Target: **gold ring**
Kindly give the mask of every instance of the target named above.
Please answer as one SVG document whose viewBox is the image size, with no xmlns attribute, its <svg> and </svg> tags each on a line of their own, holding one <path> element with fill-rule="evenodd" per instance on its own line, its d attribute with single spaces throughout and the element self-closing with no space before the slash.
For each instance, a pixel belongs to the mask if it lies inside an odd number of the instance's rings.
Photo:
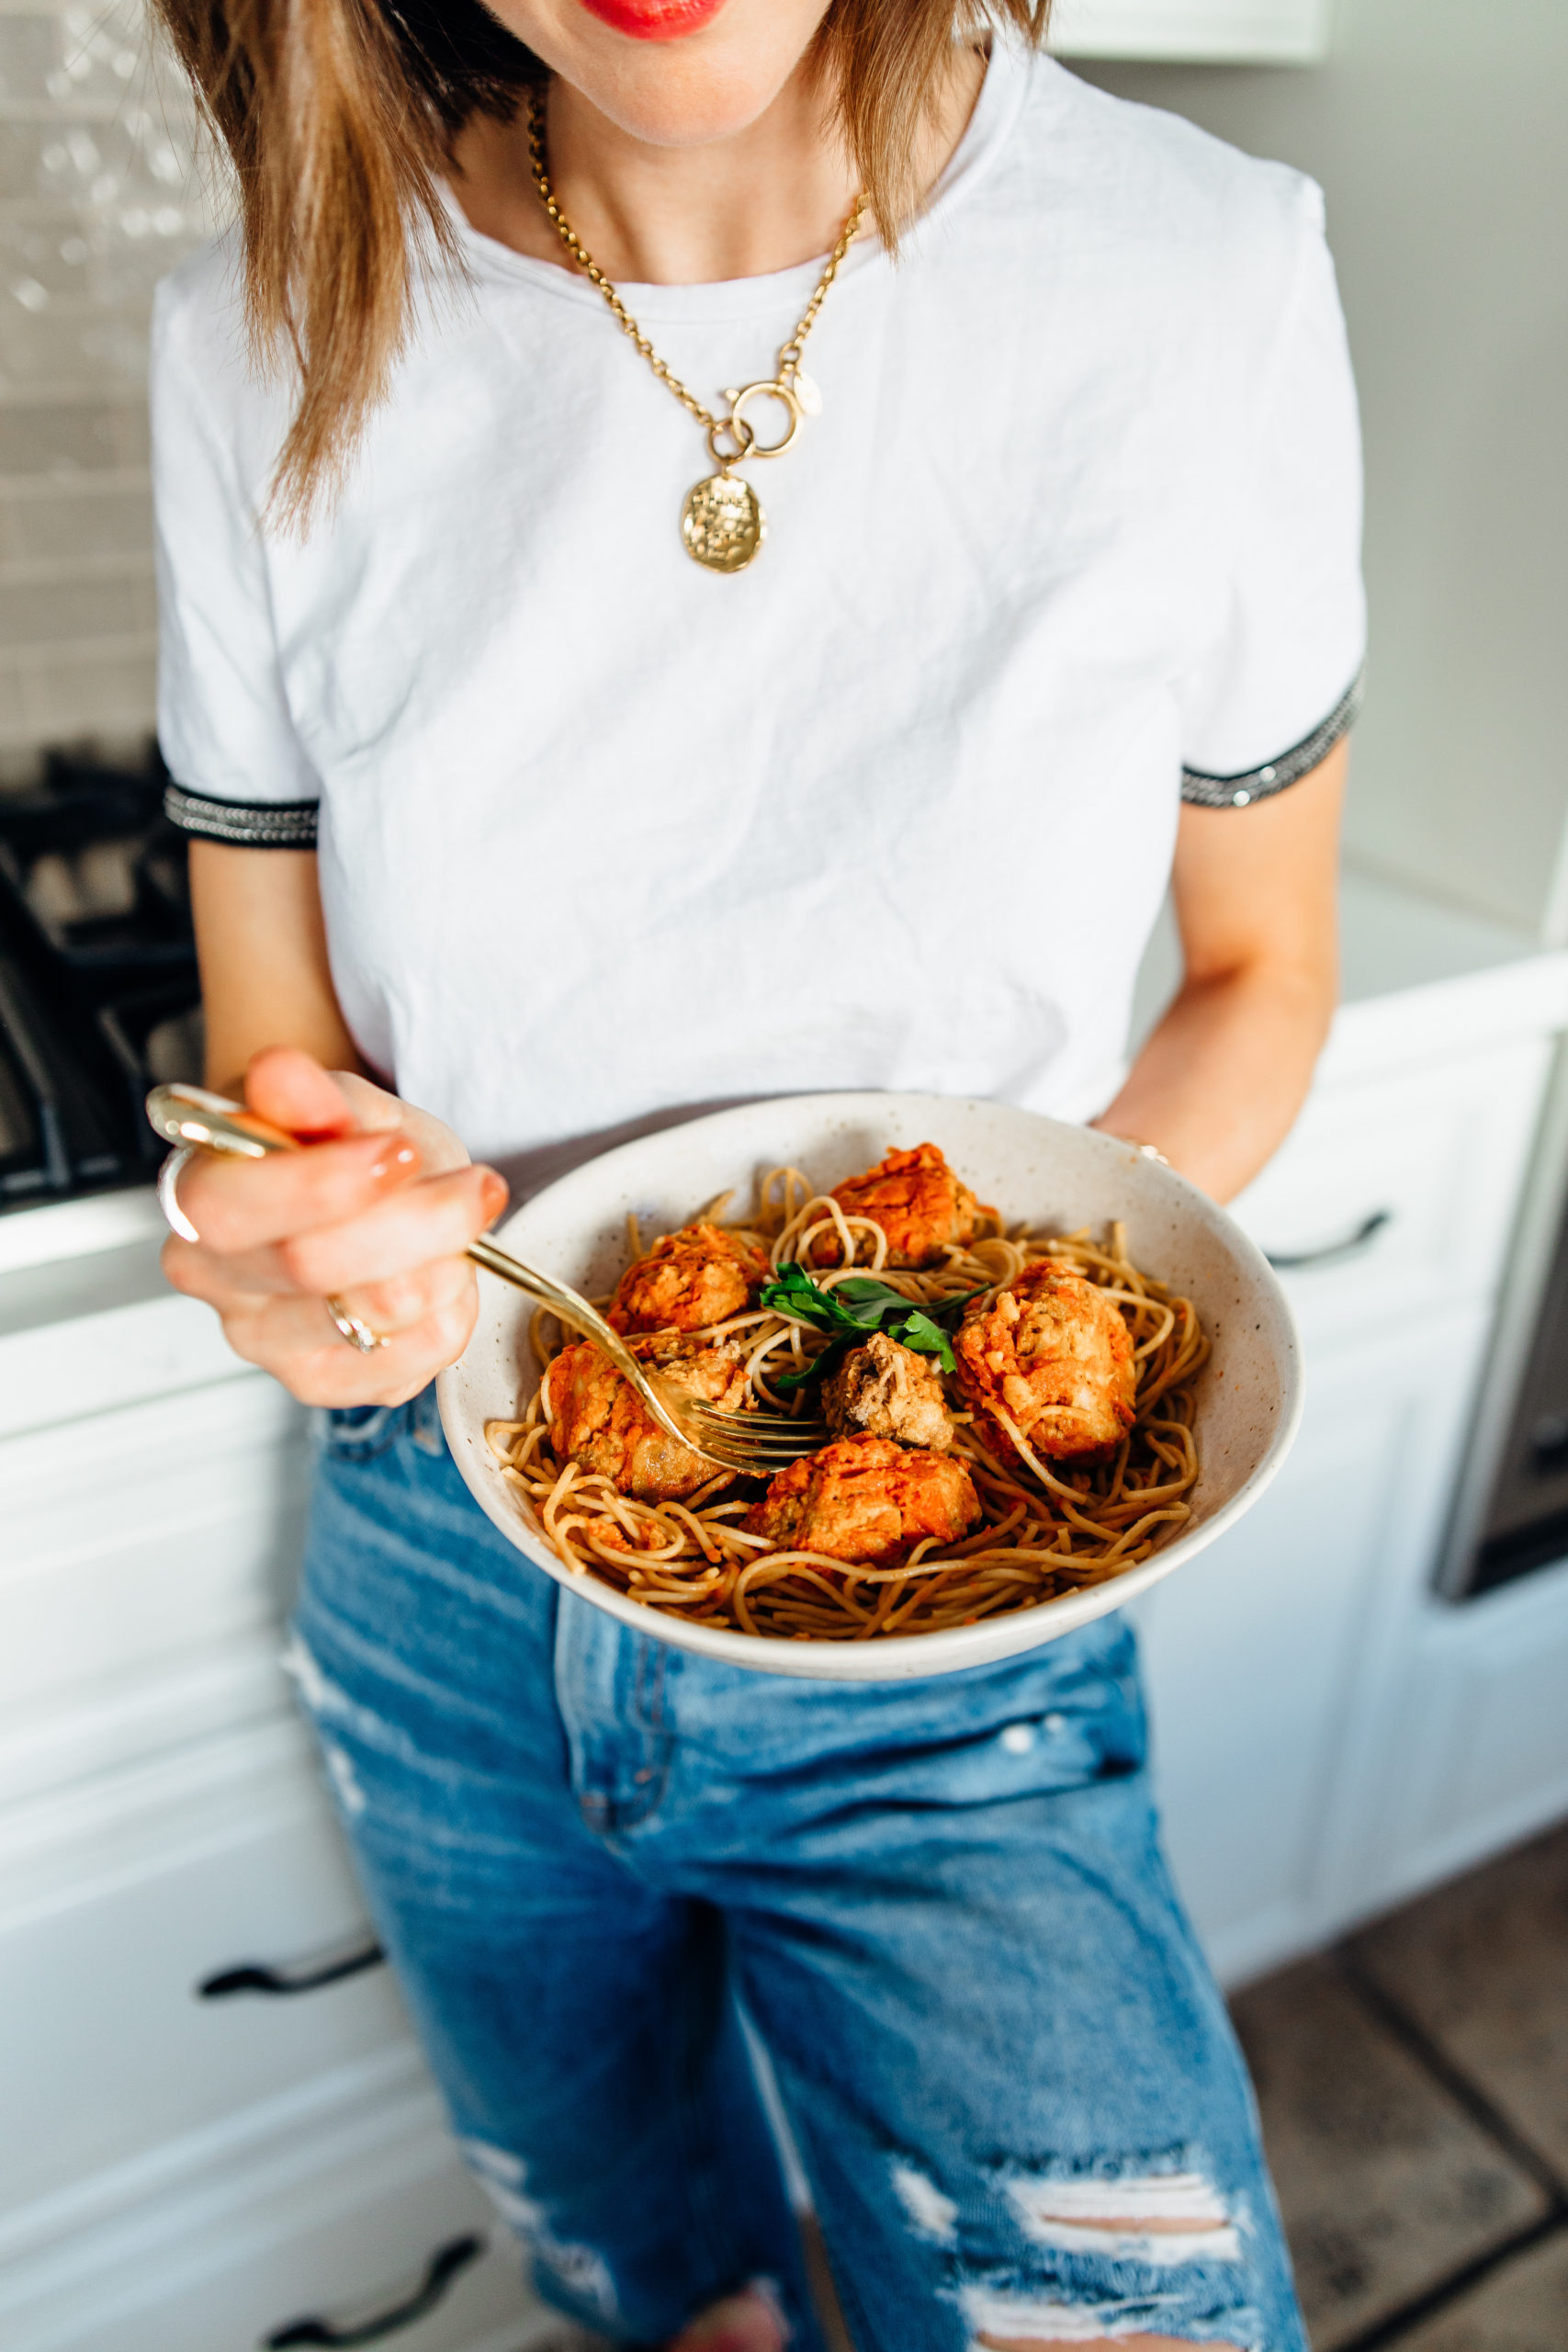
<svg viewBox="0 0 1568 2352">
<path fill-rule="evenodd" d="M 330 1318 L 342 1337 L 360 1352 L 367 1354 L 389 1344 L 389 1338 L 377 1333 L 360 1318 L 352 1314 L 338 1296 L 333 1295 L 326 1297 L 324 1303 Z"/>
</svg>

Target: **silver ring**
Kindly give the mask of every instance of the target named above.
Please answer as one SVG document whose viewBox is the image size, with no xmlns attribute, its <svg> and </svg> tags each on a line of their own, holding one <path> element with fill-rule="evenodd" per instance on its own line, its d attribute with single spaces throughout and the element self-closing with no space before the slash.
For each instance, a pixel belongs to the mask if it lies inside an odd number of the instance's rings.
<svg viewBox="0 0 1568 2352">
<path fill-rule="evenodd" d="M 197 1156 L 197 1147 L 186 1144 L 175 1148 L 163 1162 L 157 1180 L 157 1194 L 160 1207 L 167 1224 L 175 1235 L 193 1244 L 200 1244 L 200 1236 L 179 1204 L 175 1190 L 179 1177 L 190 1161 Z"/>
<path fill-rule="evenodd" d="M 334 1295 L 326 1297 L 324 1303 L 330 1317 L 341 1336 L 359 1351 L 367 1354 L 389 1344 L 389 1338 L 377 1333 L 360 1318 L 353 1315 L 339 1297 Z"/>
</svg>

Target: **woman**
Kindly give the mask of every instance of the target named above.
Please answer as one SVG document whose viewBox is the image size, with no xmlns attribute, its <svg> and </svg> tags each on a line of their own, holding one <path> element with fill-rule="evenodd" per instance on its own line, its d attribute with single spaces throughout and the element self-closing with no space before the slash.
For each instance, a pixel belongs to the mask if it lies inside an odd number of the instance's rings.
<svg viewBox="0 0 1568 2352">
<path fill-rule="evenodd" d="M 160 3 L 239 169 L 243 220 L 163 289 L 153 379 L 164 603 L 163 737 L 191 852 L 213 1075 L 311 1146 L 285 1160 L 183 1172 L 169 1277 L 218 1307 L 235 1349 L 332 1414 L 292 1654 L 375 1910 L 476 2172 L 528 2245 L 544 2292 L 618 2342 L 761 2352 L 821 2341 L 734 2004 L 742 1995 L 775 2066 L 855 2342 L 864 2348 L 1303 2345 L 1240 2060 L 1157 1853 L 1131 1637 L 1114 1618 L 1020 1661 L 911 1688 L 857 1690 L 721 1671 L 563 1597 L 489 1530 L 446 1457 L 428 1385 L 472 1328 L 475 1279 L 459 1253 L 507 1195 L 481 1153 L 529 1187 L 613 1138 L 727 1098 L 857 1085 L 989 1094 L 1132 1136 L 1224 1198 L 1263 1164 L 1297 1112 L 1332 1007 L 1334 834 L 1361 648 L 1355 408 L 1316 191 L 1174 120 L 1101 97 L 1037 54 L 1045 6 L 1013 0 L 255 0 L 244 10 Z M 1172 871 L 1187 978 L 1130 1073 L 1120 1064 L 1134 967 Z"/>
</svg>

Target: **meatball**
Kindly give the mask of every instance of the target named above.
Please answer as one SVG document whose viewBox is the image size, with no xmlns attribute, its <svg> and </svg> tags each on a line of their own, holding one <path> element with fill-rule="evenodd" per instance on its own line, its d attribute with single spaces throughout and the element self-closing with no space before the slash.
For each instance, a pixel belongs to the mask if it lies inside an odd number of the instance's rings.
<svg viewBox="0 0 1568 2352">
<path fill-rule="evenodd" d="M 822 1410 L 829 1429 L 837 1437 L 862 1433 L 895 1441 L 908 1447 L 945 1453 L 952 1446 L 953 1426 L 938 1374 L 931 1360 L 903 1346 L 883 1332 L 873 1332 L 865 1343 L 852 1350 L 834 1371 L 824 1377 L 821 1389 Z"/>
<path fill-rule="evenodd" d="M 975 1410 L 983 1433 L 1004 1459 L 1016 1458 L 1014 1447 L 988 1409 L 999 1403 L 1035 1453 L 1053 1458 L 1099 1456 L 1114 1448 L 1134 1420 L 1135 1369 L 1128 1329 L 1114 1303 L 1066 1261 L 1048 1259 L 1031 1263 L 1010 1283 L 967 1308 L 954 1342 L 958 1388 Z"/>
<path fill-rule="evenodd" d="M 570 1342 L 547 1368 L 546 1401 L 553 1449 L 562 1464 L 569 1458 L 608 1478 L 619 1491 L 645 1502 L 683 1498 L 714 1478 L 715 1466 L 692 1449 L 679 1444 L 654 1420 L 635 1391 L 591 1340 Z M 667 1336 L 636 1342 L 632 1352 L 687 1393 L 726 1410 L 740 1410 L 749 1393 L 740 1351 L 724 1341 L 700 1348 Z"/>
<path fill-rule="evenodd" d="M 718 1323 L 745 1309 L 769 1274 L 769 1265 L 750 1240 L 708 1224 L 697 1224 L 661 1238 L 622 1275 L 605 1318 L 622 1333 L 694 1329 Z"/>
<path fill-rule="evenodd" d="M 867 1217 L 881 1225 L 888 1242 L 886 1263 L 893 1268 L 919 1268 L 939 1261 L 946 1245 L 966 1246 L 984 1223 L 998 1224 L 998 1211 L 982 1205 L 948 1166 L 938 1147 L 925 1142 L 910 1151 L 892 1151 L 874 1167 L 834 1187 L 831 1194 L 847 1215 Z M 813 1252 L 815 1263 L 828 1265 L 841 1263 L 841 1250 L 835 1233 L 818 1235 Z"/>
<path fill-rule="evenodd" d="M 972 1527 L 980 1515 L 980 1505 L 967 1470 L 955 1461 L 931 1453 L 907 1452 L 886 1439 L 866 1435 L 842 1438 L 815 1454 L 798 1460 L 776 1476 L 743 1522 L 748 1532 L 767 1537 L 775 1549 L 814 1551 L 848 1564 L 883 1567 L 900 1565 L 921 1540 L 931 1536 L 943 1544 L 955 1541 Z"/>
</svg>

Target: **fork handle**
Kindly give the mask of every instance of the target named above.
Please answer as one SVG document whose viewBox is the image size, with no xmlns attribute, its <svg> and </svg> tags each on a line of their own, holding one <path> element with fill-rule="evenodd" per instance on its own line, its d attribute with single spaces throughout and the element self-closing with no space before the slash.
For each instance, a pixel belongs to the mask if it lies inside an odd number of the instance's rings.
<svg viewBox="0 0 1568 2352">
<path fill-rule="evenodd" d="M 625 1372 L 640 1373 L 620 1336 L 591 1305 L 578 1294 L 535 1269 L 481 1235 L 464 1252 L 476 1264 L 535 1299 L 573 1329 L 592 1340 Z"/>
<path fill-rule="evenodd" d="M 177 1148 L 203 1149 L 225 1157 L 257 1158 L 301 1148 L 296 1138 L 226 1098 L 185 1083 L 155 1086 L 146 1097 L 146 1114 L 155 1132 Z M 464 1251 L 468 1260 L 536 1300 L 567 1325 L 594 1341 L 642 1398 L 667 1435 L 692 1451 L 704 1452 L 669 1410 L 645 1368 L 635 1360 L 619 1335 L 581 1295 L 526 1264 L 482 1235 Z"/>
</svg>

